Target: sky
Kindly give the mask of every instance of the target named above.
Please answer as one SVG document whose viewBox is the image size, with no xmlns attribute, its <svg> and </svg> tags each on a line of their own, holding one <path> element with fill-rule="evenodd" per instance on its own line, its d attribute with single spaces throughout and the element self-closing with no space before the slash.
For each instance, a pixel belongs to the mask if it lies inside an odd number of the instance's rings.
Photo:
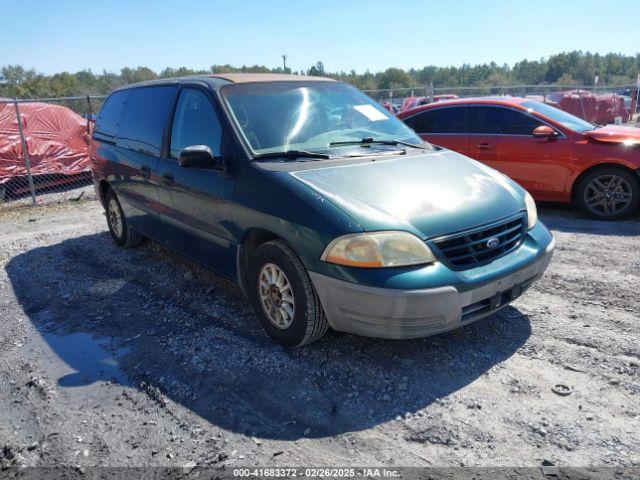
<svg viewBox="0 0 640 480">
<path fill-rule="evenodd" d="M 443 66 L 495 62 L 512 64 L 523 59 L 534 60 L 564 51 L 579 50 L 603 53 L 636 54 L 640 49 L 640 12 L 637 1 L 619 0 L 609 8 L 600 0 L 459 1 L 303 0 L 157 0 L 153 2 L 111 0 L 91 2 L 75 0 L 56 2 L 41 0 L 4 0 L 0 65 L 18 64 L 47 74 L 88 69 L 98 73 L 104 70 L 117 72 L 122 67 L 148 66 L 157 72 L 168 66 L 207 69 L 214 64 L 281 66 L 283 53 L 288 55 L 288 66 L 296 71 L 305 70 L 320 60 L 328 71 L 381 71 L 389 67 L 418 68 L 428 65 Z"/>
</svg>

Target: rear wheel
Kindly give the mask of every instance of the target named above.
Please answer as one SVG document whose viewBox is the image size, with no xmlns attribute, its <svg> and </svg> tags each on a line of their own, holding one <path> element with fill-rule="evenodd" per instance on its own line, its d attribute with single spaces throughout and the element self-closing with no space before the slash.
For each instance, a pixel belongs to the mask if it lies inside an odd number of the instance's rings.
<svg viewBox="0 0 640 480">
<path fill-rule="evenodd" d="M 117 245 L 126 248 L 134 247 L 140 244 L 144 237 L 138 232 L 129 227 L 117 196 L 113 190 L 109 188 L 105 195 L 105 207 L 108 225 L 111 236 Z"/>
<path fill-rule="evenodd" d="M 588 174 L 581 180 L 576 192 L 576 200 L 583 211 L 592 217 L 598 219 L 612 220 L 622 218 L 629 215 L 635 211 L 640 200 L 640 186 L 637 177 L 632 173 L 622 169 L 613 167 L 603 167 Z"/>
<path fill-rule="evenodd" d="M 297 347 L 316 341 L 324 335 L 328 329 L 328 323 L 316 292 L 304 267 L 293 251 L 283 241 L 275 240 L 260 245 L 254 253 L 250 272 L 251 284 L 249 294 L 266 332 L 275 340 L 284 346 Z"/>
</svg>

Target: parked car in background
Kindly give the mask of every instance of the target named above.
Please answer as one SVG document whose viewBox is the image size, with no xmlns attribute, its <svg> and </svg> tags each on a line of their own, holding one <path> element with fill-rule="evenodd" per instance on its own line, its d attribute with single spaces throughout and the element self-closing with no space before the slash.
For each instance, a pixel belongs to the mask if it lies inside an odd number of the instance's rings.
<svg viewBox="0 0 640 480">
<path fill-rule="evenodd" d="M 427 103 L 428 102 L 424 101 L 425 97 L 417 97 L 411 96 L 406 98 L 405 98 L 399 110 L 400 112 L 406 110 L 413 108 L 417 106 L 423 105 Z"/>
<path fill-rule="evenodd" d="M 636 103 L 639 91 L 639 88 L 624 88 L 616 91 L 616 94 L 625 97 L 625 104 L 629 110 L 631 115 L 637 113 L 636 108 L 637 104 Z"/>
<path fill-rule="evenodd" d="M 396 106 L 390 102 L 383 102 L 382 105 L 382 107 L 391 113 L 396 114 L 397 114 L 397 110 L 398 111 Z"/>
<path fill-rule="evenodd" d="M 334 329 L 373 337 L 410 338 L 430 335 L 460 327 L 495 312 L 522 294 L 547 268 L 554 246 L 553 236 L 537 218 L 535 202 L 524 189 L 494 170 L 461 155 L 425 143 L 392 114 L 350 85 L 318 77 L 258 74 L 224 74 L 149 82 L 118 89 L 106 100 L 96 122 L 91 148 L 95 188 L 104 206 L 111 237 L 121 247 L 135 246 L 146 235 L 240 284 L 253 303 L 267 333 L 283 345 L 299 346 L 319 339 L 331 325 Z"/>
<path fill-rule="evenodd" d="M 422 106 L 400 113 L 399 117 L 425 140 L 471 157 L 504 173 L 528 190 L 537 201 L 574 202 L 592 217 L 603 219 L 615 219 L 624 217 L 635 211 L 640 199 L 640 129 L 618 126 L 597 126 L 549 105 L 526 98 L 502 97 L 498 98 L 471 98 Z"/>
<path fill-rule="evenodd" d="M 438 102 L 457 99 L 459 98 L 459 96 L 455 94 L 438 94 L 433 96 L 433 102 Z"/>
<path fill-rule="evenodd" d="M 438 94 L 431 97 L 407 97 L 403 102 L 399 110 L 402 111 L 413 108 L 417 106 L 443 101 L 455 99 L 459 99 L 458 95 L 452 94 Z"/>
<path fill-rule="evenodd" d="M 630 117 L 633 111 L 633 107 L 632 103 L 633 101 L 631 97 L 627 95 L 618 95 L 619 97 L 623 99 L 624 105 L 624 107 L 627 111 Z"/>
</svg>

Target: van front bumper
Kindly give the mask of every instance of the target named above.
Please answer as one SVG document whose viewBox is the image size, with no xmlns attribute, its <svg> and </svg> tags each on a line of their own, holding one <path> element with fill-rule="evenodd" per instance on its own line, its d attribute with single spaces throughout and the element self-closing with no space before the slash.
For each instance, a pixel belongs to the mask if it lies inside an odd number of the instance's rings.
<svg viewBox="0 0 640 480">
<path fill-rule="evenodd" d="M 452 285 L 433 288 L 408 290 L 367 286 L 349 282 L 314 272 L 308 272 L 318 294 L 328 320 L 333 329 L 368 337 L 402 339 L 425 337 L 454 329 L 488 316 L 507 305 L 521 294 L 544 273 L 550 261 L 556 243 L 552 240 L 530 263 L 506 275 L 461 290 Z"/>
</svg>

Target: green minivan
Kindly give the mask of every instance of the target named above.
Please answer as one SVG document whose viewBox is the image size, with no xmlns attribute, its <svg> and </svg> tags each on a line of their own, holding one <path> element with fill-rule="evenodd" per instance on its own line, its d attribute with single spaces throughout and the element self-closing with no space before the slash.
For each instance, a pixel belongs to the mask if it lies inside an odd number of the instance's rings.
<svg viewBox="0 0 640 480">
<path fill-rule="evenodd" d="M 400 339 L 427 336 L 460 327 L 497 311 L 522 294 L 547 269 L 555 239 L 537 217 L 535 202 L 525 190 L 503 175 L 460 154 L 424 143 L 413 131 L 363 93 L 346 84 L 319 77 L 261 74 L 223 74 L 162 80 L 131 85 L 112 92 L 98 114 L 90 149 L 96 190 L 104 206 L 111 236 L 121 247 L 132 247 L 147 236 L 239 284 L 252 301 L 267 333 L 284 346 L 300 346 L 319 339 L 329 328 L 366 336 Z"/>
</svg>

